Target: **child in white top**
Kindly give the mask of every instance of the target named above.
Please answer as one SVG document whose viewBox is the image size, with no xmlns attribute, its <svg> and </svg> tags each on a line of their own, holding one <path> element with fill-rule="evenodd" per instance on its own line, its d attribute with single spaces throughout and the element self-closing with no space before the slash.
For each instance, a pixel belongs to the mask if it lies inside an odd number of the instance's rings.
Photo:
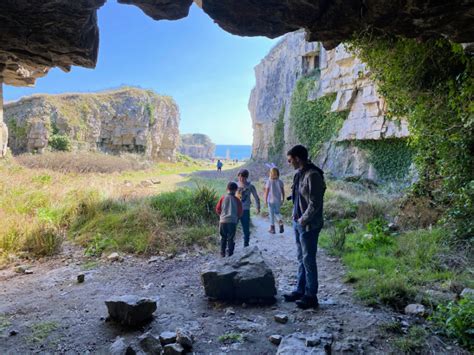
<svg viewBox="0 0 474 355">
<path fill-rule="evenodd" d="M 280 174 L 278 169 L 274 166 L 270 171 L 269 178 L 266 184 L 265 188 L 264 197 L 264 201 L 268 204 L 270 220 L 270 227 L 269 232 L 275 235 L 275 218 L 279 224 L 279 232 L 282 233 L 284 232 L 284 226 L 281 214 L 280 213 L 280 209 L 285 197 L 284 186 L 283 182 L 279 178 Z"/>
</svg>

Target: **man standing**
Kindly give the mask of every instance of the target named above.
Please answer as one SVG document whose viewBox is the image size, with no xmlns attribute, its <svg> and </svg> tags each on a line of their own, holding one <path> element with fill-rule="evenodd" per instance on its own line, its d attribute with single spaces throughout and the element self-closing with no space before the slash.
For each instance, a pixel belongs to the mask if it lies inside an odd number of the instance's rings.
<svg viewBox="0 0 474 355">
<path fill-rule="evenodd" d="M 308 151 L 303 145 L 296 145 L 287 152 L 288 163 L 292 165 L 297 171 L 294 177 L 292 191 L 292 199 L 294 204 L 293 213 L 293 226 L 295 234 L 298 261 L 299 263 L 296 288 L 290 293 L 283 296 L 286 302 L 295 302 L 298 307 L 303 309 L 312 308 L 317 308 L 319 304 L 317 296 L 318 288 L 318 276 L 316 260 L 317 245 L 319 234 L 323 226 L 323 198 L 326 187 L 324 180 L 324 174 L 322 170 L 314 165 L 308 158 Z"/>
<path fill-rule="evenodd" d="M 244 247 L 249 246 L 250 236 L 250 218 L 251 198 L 251 194 L 255 200 L 256 206 L 256 213 L 259 214 L 260 212 L 260 200 L 257 192 L 255 187 L 252 183 L 248 181 L 249 175 L 249 171 L 246 169 L 241 169 L 238 173 L 238 188 L 236 196 L 241 200 L 243 207 L 243 213 L 240 219 L 243 231 L 244 237 Z"/>
</svg>

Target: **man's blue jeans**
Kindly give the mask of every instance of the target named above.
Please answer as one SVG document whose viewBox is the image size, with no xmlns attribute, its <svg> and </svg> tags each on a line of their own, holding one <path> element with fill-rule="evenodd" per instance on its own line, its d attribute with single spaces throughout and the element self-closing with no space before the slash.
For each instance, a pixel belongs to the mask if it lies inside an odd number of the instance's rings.
<svg viewBox="0 0 474 355">
<path fill-rule="evenodd" d="M 250 232 L 250 210 L 243 210 L 243 214 L 241 218 L 240 219 L 243 231 L 244 237 L 244 247 L 249 246 Z"/>
<path fill-rule="evenodd" d="M 316 260 L 317 247 L 319 235 L 321 229 L 319 228 L 308 231 L 305 231 L 304 227 L 298 222 L 294 221 L 293 224 L 295 235 L 297 250 L 297 255 L 299 264 L 297 276 L 297 285 L 294 292 L 317 299 L 318 285 L 318 274 Z"/>
</svg>

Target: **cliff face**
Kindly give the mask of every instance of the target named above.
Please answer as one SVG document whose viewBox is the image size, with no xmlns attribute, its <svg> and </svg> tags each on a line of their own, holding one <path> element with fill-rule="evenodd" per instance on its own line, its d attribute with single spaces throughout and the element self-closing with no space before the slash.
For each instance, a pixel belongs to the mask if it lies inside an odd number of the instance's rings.
<svg viewBox="0 0 474 355">
<path fill-rule="evenodd" d="M 215 150 L 216 146 L 207 135 L 201 134 L 183 134 L 180 139 L 181 141 L 179 150 L 181 153 L 197 159 L 208 159 L 213 158 L 215 154 Z"/>
<path fill-rule="evenodd" d="M 172 98 L 158 95 L 154 92 L 133 88 L 123 88 L 118 90 L 89 94 L 35 95 L 5 105 L 4 119 L 8 126 L 10 134 L 9 145 L 14 154 L 25 152 L 41 152 L 46 149 L 53 134 L 66 135 L 71 141 L 74 150 L 98 150 L 111 153 L 130 152 L 138 152 L 157 160 L 174 160 L 179 142 L 179 110 Z"/>
<path fill-rule="evenodd" d="M 303 64 L 303 56 L 309 53 L 315 53 L 319 52 L 320 48 L 318 43 L 309 43 L 305 41 L 303 32 L 296 32 L 292 34 L 285 36 L 255 68 L 256 81 L 256 85 L 252 90 L 249 102 L 249 109 L 251 114 L 253 127 L 253 137 L 252 154 L 253 158 L 268 159 L 268 149 L 269 149 L 273 135 L 275 123 L 281 112 L 285 115 L 285 121 L 288 121 L 291 97 L 297 81 L 306 70 L 310 70 L 310 68 Z M 291 132 L 287 129 L 285 135 L 288 141 L 291 137 Z"/>
<path fill-rule="evenodd" d="M 386 105 L 384 99 L 377 92 L 377 86 L 369 79 L 370 74 L 365 64 L 346 50 L 343 44 L 329 51 L 316 43 L 307 43 L 301 31 L 286 35 L 255 69 L 256 77 L 256 85 L 252 92 L 249 103 L 254 129 L 253 157 L 257 159 L 269 160 L 269 150 L 273 142 L 276 123 L 280 115 L 284 114 L 284 150 L 299 142 L 293 129 L 290 115 L 292 98 L 298 79 L 316 72 L 320 74 L 308 96 L 309 102 L 330 95 L 336 96 L 330 111 L 348 113 L 341 128 L 330 141 L 326 142 L 317 157 L 312 157 L 321 167 L 337 177 L 355 175 L 377 179 L 377 171 L 369 162 L 368 153 L 358 147 L 358 141 L 381 141 L 385 139 L 406 138 L 409 134 L 406 121 L 402 119 L 396 122 L 386 119 Z M 311 123 L 317 125 L 317 121 Z"/>
</svg>

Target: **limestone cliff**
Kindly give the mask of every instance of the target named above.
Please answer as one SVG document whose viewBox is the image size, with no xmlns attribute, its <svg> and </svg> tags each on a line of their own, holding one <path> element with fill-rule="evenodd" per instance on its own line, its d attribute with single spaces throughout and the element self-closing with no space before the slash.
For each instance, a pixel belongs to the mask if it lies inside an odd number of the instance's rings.
<svg viewBox="0 0 474 355">
<path fill-rule="evenodd" d="M 159 95 L 151 91 L 134 88 L 122 88 L 117 90 L 87 94 L 35 95 L 5 105 L 4 118 L 10 131 L 9 146 L 14 154 L 25 152 L 41 152 L 48 147 L 48 142 L 53 134 L 66 135 L 71 141 L 74 150 L 97 150 L 110 153 L 131 152 L 143 153 L 150 158 L 158 160 L 174 160 L 179 142 L 179 110 L 172 98 Z"/>
<path fill-rule="evenodd" d="M 207 135 L 201 134 L 184 134 L 180 136 L 181 140 L 179 151 L 181 153 L 197 159 L 208 159 L 213 158 L 215 154 L 215 150 L 216 146 Z"/>
<path fill-rule="evenodd" d="M 377 92 L 377 87 L 370 78 L 370 73 L 365 64 L 345 49 L 344 44 L 328 51 L 316 42 L 310 43 L 306 42 L 303 32 L 299 31 L 287 35 L 277 44 L 255 69 L 256 77 L 256 85 L 251 94 L 249 104 L 254 130 L 253 159 L 269 159 L 269 151 L 273 143 L 276 123 L 282 114 L 284 122 L 284 150 L 299 142 L 296 138 L 290 117 L 292 96 L 298 81 L 302 77 L 317 73 L 314 85 L 308 96 L 309 102 L 333 94 L 335 98 L 329 111 L 348 113 L 340 131 L 335 133 L 333 138 L 325 143 L 318 156 L 313 158 L 319 165 L 336 177 L 355 175 L 377 179 L 377 171 L 369 161 L 367 154 L 356 142 L 404 138 L 409 135 L 406 121 L 402 119 L 395 122 L 386 118 L 386 105 L 384 99 Z"/>
<path fill-rule="evenodd" d="M 6 125 L 3 120 L 3 85 L 0 84 L 0 158 L 4 157 L 5 156 L 7 152 L 8 134 L 8 130 Z"/>
</svg>

